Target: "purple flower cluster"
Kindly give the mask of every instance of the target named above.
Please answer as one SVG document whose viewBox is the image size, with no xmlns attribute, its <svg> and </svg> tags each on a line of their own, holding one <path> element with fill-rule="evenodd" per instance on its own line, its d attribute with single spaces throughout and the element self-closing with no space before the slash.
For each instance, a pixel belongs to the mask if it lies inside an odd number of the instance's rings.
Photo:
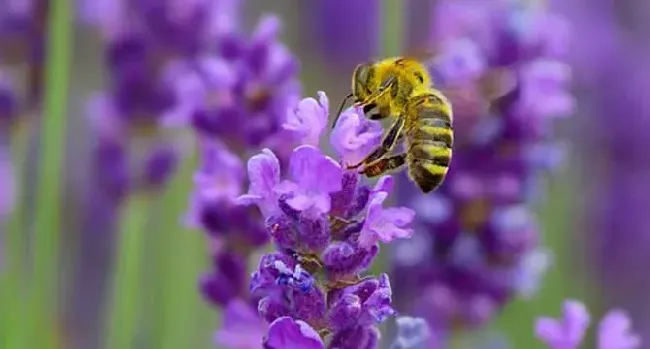
<svg viewBox="0 0 650 349">
<path fill-rule="evenodd" d="M 381 131 L 378 123 L 365 120 L 360 109 L 348 109 L 330 137 L 330 143 L 339 155 L 339 162 L 325 155 L 316 146 L 328 120 L 328 100 L 321 91 L 318 101 L 311 98 L 303 99 L 285 120 L 284 127 L 301 145 L 294 149 L 290 157 L 288 169 L 289 178 L 283 180 L 280 161 L 271 150 L 265 149 L 248 161 L 249 193 L 237 197 L 236 202 L 245 207 L 256 205 L 262 214 L 268 234 L 272 239 L 277 251 L 262 256 L 250 282 L 250 293 L 257 305 L 260 316 L 270 324 L 264 340 L 264 348 L 377 348 L 379 337 L 377 325 L 395 313 L 391 305 L 391 288 L 387 274 L 378 277 L 362 276 L 379 251 L 378 241 L 386 242 L 410 236 L 411 230 L 407 227 L 414 217 L 414 212 L 406 208 L 384 208 L 383 204 L 392 189 L 392 177 L 382 177 L 373 187 L 361 183 L 358 173 L 345 170 L 342 164 L 350 161 L 359 151 L 379 144 Z M 229 337 L 225 328 L 220 337 Z M 221 344 L 234 346 L 233 342 Z"/>
<path fill-rule="evenodd" d="M 317 0 L 306 3 L 306 16 L 301 16 L 310 35 L 305 37 L 306 44 L 313 46 L 326 58 L 325 63 L 346 72 L 360 62 L 372 59 L 379 53 L 380 33 L 380 28 L 382 17 L 381 4 L 380 0 L 358 0 L 353 2 L 342 0 Z"/>
<path fill-rule="evenodd" d="M 14 66 L 22 65 L 27 67 L 26 73 L 25 92 L 27 105 L 32 106 L 40 103 L 43 74 L 45 32 L 48 1 L 44 0 L 20 0 L 16 1 L 6 1 L 0 10 L 0 62 Z"/>
<path fill-rule="evenodd" d="M 199 154 L 199 167 L 194 176 L 194 187 L 185 221 L 189 226 L 204 231 L 209 239 L 212 268 L 201 277 L 199 284 L 202 294 L 208 302 L 223 309 L 223 327 L 216 333 L 215 340 L 218 345 L 230 348 L 260 348 L 268 326 L 257 314 L 257 302 L 248 295 L 248 262 L 257 251 L 268 244 L 269 238 L 262 215 L 256 208 L 237 205 L 234 200 L 243 193 L 245 165 L 241 159 L 264 147 L 272 149 L 281 161 L 285 161 L 304 130 L 292 127 L 300 127 L 301 116 L 294 115 L 293 110 L 300 98 L 300 85 L 297 77 L 298 61 L 279 40 L 280 22 L 275 16 L 265 16 L 251 35 L 247 36 L 239 30 L 236 10 L 240 4 L 237 0 L 198 1 L 202 4 L 211 4 L 211 23 L 206 29 L 210 40 L 206 43 L 203 36 L 195 40 L 203 43 L 190 50 L 182 50 L 187 56 L 182 59 L 176 59 L 166 66 L 163 82 L 173 82 L 171 91 L 174 101 L 172 108 L 166 110 L 160 121 L 166 127 L 190 127 L 194 132 Z M 253 173 L 261 164 L 253 160 L 248 163 L 248 172 Z M 303 100 L 300 109 L 309 108 Z"/>
<path fill-rule="evenodd" d="M 584 305 L 578 301 L 572 300 L 568 300 L 564 302 L 562 315 L 560 319 L 556 319 L 544 317 L 537 319 L 536 330 L 537 337 L 541 340 L 551 349 L 577 349 L 579 348 L 590 322 L 590 317 Z M 598 326 L 596 346 L 597 349 L 630 349 L 639 348 L 641 344 L 641 338 L 631 331 L 631 323 L 626 313 L 620 310 L 616 309 L 610 311 L 603 317 Z"/>
<path fill-rule="evenodd" d="M 296 104 L 300 98 L 301 87 L 297 77 L 299 66 L 298 61 L 279 40 L 279 36 L 281 24 L 278 18 L 269 15 L 261 19 L 256 29 L 249 39 L 244 40 L 239 32 L 221 33 L 213 50 L 199 55 L 193 60 L 180 62 L 172 69 L 170 74 L 175 82 L 179 104 L 174 112 L 169 114 L 165 120 L 166 124 L 191 124 L 201 137 L 217 138 L 236 152 L 240 154 L 251 148 L 269 147 L 284 154 L 288 153 L 292 143 L 291 139 L 282 127 L 288 109 Z"/>
<path fill-rule="evenodd" d="M 251 254 L 268 243 L 269 239 L 258 212 L 251 208 L 234 205 L 232 201 L 242 192 L 244 176 L 244 167 L 241 159 L 216 140 L 205 140 L 200 147 L 200 166 L 194 177 L 195 189 L 192 195 L 191 205 L 186 222 L 192 227 L 200 229 L 207 234 L 212 248 L 212 269 L 201 278 L 200 284 L 203 295 L 210 303 L 226 308 L 231 301 L 247 299 L 247 262 Z"/>
<path fill-rule="evenodd" d="M 186 2 L 172 1 L 103 1 L 82 1 L 82 12 L 85 20 L 99 28 L 105 41 L 104 60 L 108 78 L 106 90 L 92 97 L 88 105 L 88 114 L 98 136 L 93 151 L 94 170 L 99 186 L 105 194 L 119 201 L 132 190 L 155 190 L 164 186 L 174 172 L 178 159 L 179 145 L 162 132 L 160 127 L 164 117 L 175 110 L 179 103 L 169 71 L 176 61 L 193 59 L 199 49 L 199 42 L 207 44 L 209 39 L 217 40 L 207 33 L 213 19 L 207 15 L 215 2 L 201 1 Z"/>
<path fill-rule="evenodd" d="M 0 134 L 3 138 L 9 136 L 9 132 L 16 124 L 20 113 L 18 100 L 11 81 L 9 81 L 8 77 L 0 73 Z"/>
<path fill-rule="evenodd" d="M 455 128 L 457 137 L 452 164 L 445 182 L 437 192 L 426 196 L 418 195 L 412 183 L 404 181 L 404 189 L 401 202 L 415 209 L 418 218 L 415 237 L 398 245 L 395 251 L 395 275 L 404 292 L 396 297 L 406 302 L 415 299 L 414 303 L 404 304 L 422 313 L 436 330 L 444 333 L 452 328 L 482 326 L 514 296 L 526 296 L 535 290 L 538 280 L 550 261 L 548 254 L 539 247 L 539 227 L 528 204 L 539 195 L 538 179 L 545 171 L 553 169 L 560 161 L 561 147 L 554 141 L 552 123 L 556 118 L 571 113 L 574 101 L 567 91 L 571 71 L 561 60 L 566 48 L 566 25 L 560 18 L 537 9 L 515 5 L 511 1 L 488 0 L 439 1 L 434 16 L 434 33 L 440 45 L 440 55 L 433 60 L 432 69 L 437 81 L 450 92 L 454 108 Z M 498 98 L 490 104 L 481 93 L 490 77 L 500 76 L 500 88 L 490 93 Z"/>
</svg>

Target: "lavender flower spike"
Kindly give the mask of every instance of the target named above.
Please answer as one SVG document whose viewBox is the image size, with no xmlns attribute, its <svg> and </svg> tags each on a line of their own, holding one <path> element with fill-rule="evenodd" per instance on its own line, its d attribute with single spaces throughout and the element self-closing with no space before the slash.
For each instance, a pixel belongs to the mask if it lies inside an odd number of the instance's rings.
<svg viewBox="0 0 650 349">
<path fill-rule="evenodd" d="M 391 303 L 392 291 L 387 274 L 376 277 L 361 275 L 371 264 L 379 249 L 378 242 L 388 243 L 395 238 L 404 238 L 410 235 L 409 225 L 414 215 L 412 210 L 405 208 L 383 208 L 382 204 L 392 189 L 392 179 L 388 176 L 382 177 L 373 188 L 361 183 L 361 179 L 355 171 L 345 171 L 340 162 L 323 154 L 314 144 L 318 144 L 328 109 L 326 96 L 321 92 L 318 106 L 313 99 L 304 99 L 294 113 L 300 113 L 299 118 L 291 117 L 285 127 L 305 143 L 295 148 L 291 156 L 289 168 L 291 180 L 278 181 L 276 177 L 266 182 L 264 200 L 252 201 L 245 194 L 237 200 L 243 204 L 255 203 L 263 211 L 268 232 L 278 251 L 264 255 L 252 277 L 250 288 L 253 299 L 257 299 L 259 315 L 271 324 L 264 342 L 265 348 L 377 349 L 379 341 L 377 326 L 395 313 Z M 378 145 L 380 139 L 366 138 L 361 146 L 369 150 Z M 251 183 L 259 183 L 264 176 L 262 172 L 249 171 Z M 264 150 L 263 155 L 256 155 L 249 160 L 249 168 L 263 156 L 270 160 L 270 150 Z M 267 208 L 271 199 L 277 199 L 272 209 Z M 357 108 L 346 113 L 360 113 Z M 303 131 L 314 125 L 311 132 Z"/>
<path fill-rule="evenodd" d="M 537 337 L 541 340 L 551 349 L 578 349 L 583 339 L 590 321 L 588 312 L 585 307 L 581 302 L 574 300 L 568 300 L 564 302 L 564 309 L 561 319 L 556 319 L 544 317 L 538 319 L 536 325 L 536 331 Z M 630 349 L 639 348 L 641 344 L 640 338 L 630 330 L 631 325 L 627 314 L 620 310 L 610 310 L 601 321 L 598 330 L 597 349 Z"/>
</svg>

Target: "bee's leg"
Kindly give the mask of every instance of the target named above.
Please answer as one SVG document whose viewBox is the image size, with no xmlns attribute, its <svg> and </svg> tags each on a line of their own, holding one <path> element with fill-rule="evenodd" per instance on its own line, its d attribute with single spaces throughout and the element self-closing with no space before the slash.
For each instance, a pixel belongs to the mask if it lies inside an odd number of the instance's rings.
<svg viewBox="0 0 650 349">
<path fill-rule="evenodd" d="M 370 153 L 369 155 L 356 165 L 348 166 L 348 169 L 354 169 L 359 167 L 364 164 L 368 164 L 373 162 L 383 157 L 394 148 L 394 147 L 401 135 L 404 124 L 404 117 L 398 117 L 384 137 L 380 146 Z"/>
<path fill-rule="evenodd" d="M 361 173 L 365 175 L 369 178 L 373 178 L 388 172 L 396 170 L 405 165 L 406 161 L 407 153 L 403 153 L 378 160 L 364 168 Z"/>
</svg>

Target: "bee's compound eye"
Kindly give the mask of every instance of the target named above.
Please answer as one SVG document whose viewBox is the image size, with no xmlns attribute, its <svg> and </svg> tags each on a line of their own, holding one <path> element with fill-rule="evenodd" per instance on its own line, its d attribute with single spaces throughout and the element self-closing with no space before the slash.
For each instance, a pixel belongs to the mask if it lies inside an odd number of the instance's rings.
<svg viewBox="0 0 650 349">
<path fill-rule="evenodd" d="M 424 82 L 424 77 L 421 73 L 417 72 L 416 71 L 415 76 L 421 84 L 422 83 Z"/>
</svg>

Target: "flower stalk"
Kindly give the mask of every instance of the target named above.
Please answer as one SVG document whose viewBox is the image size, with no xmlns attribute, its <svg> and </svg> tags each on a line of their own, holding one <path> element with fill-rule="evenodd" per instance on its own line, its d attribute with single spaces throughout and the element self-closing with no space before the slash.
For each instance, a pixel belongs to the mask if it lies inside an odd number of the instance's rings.
<svg viewBox="0 0 650 349">
<path fill-rule="evenodd" d="M 33 272 L 27 313 L 29 318 L 27 325 L 30 330 L 27 334 L 31 343 L 25 347 L 54 348 L 57 344 L 52 332 L 58 319 L 60 269 L 59 268 L 59 247 L 61 223 L 61 208 L 62 186 L 64 173 L 63 168 L 68 109 L 67 111 L 72 45 L 72 16 L 74 12 L 71 2 L 67 0 L 62 0 L 51 3 L 48 22 L 49 32 L 45 72 L 45 92 L 40 136 L 41 145 L 39 155 L 40 163 L 38 180 L 35 191 L 40 194 L 34 212 L 34 245 L 32 253 Z"/>
</svg>

